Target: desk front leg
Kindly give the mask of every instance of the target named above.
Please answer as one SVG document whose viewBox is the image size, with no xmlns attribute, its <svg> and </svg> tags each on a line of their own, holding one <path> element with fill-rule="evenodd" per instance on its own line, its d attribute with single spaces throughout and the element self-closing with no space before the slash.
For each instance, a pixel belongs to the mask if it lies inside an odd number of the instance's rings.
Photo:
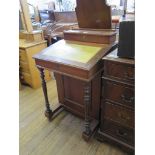
<svg viewBox="0 0 155 155">
<path fill-rule="evenodd" d="M 99 122 L 95 119 L 91 117 L 91 101 L 92 103 L 91 94 L 92 96 L 91 91 L 92 88 L 91 83 L 87 82 L 89 83 L 85 83 L 84 88 L 84 97 L 85 113 L 85 130 L 82 135 L 84 140 L 87 141 L 88 141 L 95 132 L 99 124 Z"/>
<path fill-rule="evenodd" d="M 90 122 L 90 111 L 91 97 L 91 87 L 90 83 L 85 83 L 84 88 L 84 98 L 85 112 L 85 130 L 82 135 L 85 140 L 87 141 L 89 138 L 91 133 Z"/>
<path fill-rule="evenodd" d="M 52 119 L 54 119 L 63 109 L 63 107 L 60 103 L 57 108 L 52 111 L 50 108 L 49 100 L 48 99 L 47 88 L 45 78 L 44 69 L 40 67 L 38 67 L 39 71 L 40 71 L 40 75 L 42 83 L 42 87 L 45 101 L 45 105 L 46 109 L 45 112 L 45 116 L 50 120 L 48 121 L 52 121 Z"/>
<path fill-rule="evenodd" d="M 50 120 L 51 120 L 53 113 L 51 109 L 50 108 L 49 100 L 48 99 L 47 88 L 45 78 L 44 69 L 39 67 L 38 68 L 39 72 L 40 70 L 40 75 L 42 83 L 42 88 L 44 96 L 45 101 L 45 105 L 46 109 L 45 112 L 45 116 Z"/>
</svg>

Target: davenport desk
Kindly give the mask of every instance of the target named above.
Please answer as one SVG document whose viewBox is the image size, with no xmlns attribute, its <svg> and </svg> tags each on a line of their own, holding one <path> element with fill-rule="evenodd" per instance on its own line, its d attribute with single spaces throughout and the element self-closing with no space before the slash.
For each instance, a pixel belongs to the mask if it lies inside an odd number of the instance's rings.
<svg viewBox="0 0 155 155">
<path fill-rule="evenodd" d="M 76 115 L 77 115 L 85 119 L 85 130 L 82 135 L 85 140 L 88 140 L 98 126 L 99 122 L 100 101 L 101 73 L 103 69 L 103 66 L 101 58 L 114 48 L 114 44 L 102 44 L 81 42 L 64 40 L 61 40 L 56 43 L 50 46 L 39 53 L 33 56 L 37 67 L 39 69 L 42 81 L 42 86 L 45 99 L 45 103 L 46 107 L 45 116 L 50 120 L 56 116 L 64 109 L 69 111 Z M 54 72 L 56 80 L 58 93 L 59 105 L 55 110 L 51 110 L 48 98 L 47 90 L 44 72 L 44 68 Z"/>
</svg>

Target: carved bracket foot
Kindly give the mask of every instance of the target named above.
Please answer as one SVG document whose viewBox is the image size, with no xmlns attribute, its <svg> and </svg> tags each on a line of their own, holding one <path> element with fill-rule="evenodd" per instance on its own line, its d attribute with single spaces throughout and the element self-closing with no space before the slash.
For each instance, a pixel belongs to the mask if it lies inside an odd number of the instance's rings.
<svg viewBox="0 0 155 155">
<path fill-rule="evenodd" d="M 59 105 L 56 109 L 52 111 L 53 110 L 46 110 L 45 112 L 45 116 L 49 119 L 47 120 L 51 121 L 59 115 L 63 110 L 63 106 L 61 105 Z"/>
<path fill-rule="evenodd" d="M 48 119 L 50 122 L 52 120 L 53 112 L 50 110 L 47 111 L 47 109 L 44 114 L 45 114 L 45 115 Z"/>
<path fill-rule="evenodd" d="M 89 141 L 90 139 L 95 133 L 99 124 L 99 122 L 97 120 L 93 119 L 90 123 L 90 128 L 89 133 L 85 131 L 82 133 L 82 136 L 85 141 Z"/>
</svg>

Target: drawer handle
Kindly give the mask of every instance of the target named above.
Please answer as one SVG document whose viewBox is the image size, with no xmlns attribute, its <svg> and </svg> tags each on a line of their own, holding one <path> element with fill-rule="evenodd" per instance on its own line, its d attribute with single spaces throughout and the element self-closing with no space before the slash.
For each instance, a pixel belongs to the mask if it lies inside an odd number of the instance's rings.
<svg viewBox="0 0 155 155">
<path fill-rule="evenodd" d="M 121 137 L 126 137 L 127 135 L 128 134 L 120 130 L 118 130 L 117 129 L 116 134 Z"/>
<path fill-rule="evenodd" d="M 130 80 L 134 80 L 134 76 L 132 77 L 129 76 L 127 72 L 125 72 L 124 75 L 125 78 Z"/>
<path fill-rule="evenodd" d="M 119 118 L 126 121 L 132 119 L 130 117 L 125 115 L 122 113 L 118 113 Z"/>
<path fill-rule="evenodd" d="M 126 102 L 131 103 L 134 101 L 134 97 L 129 97 L 129 98 L 124 95 L 121 95 L 121 99 Z"/>
</svg>

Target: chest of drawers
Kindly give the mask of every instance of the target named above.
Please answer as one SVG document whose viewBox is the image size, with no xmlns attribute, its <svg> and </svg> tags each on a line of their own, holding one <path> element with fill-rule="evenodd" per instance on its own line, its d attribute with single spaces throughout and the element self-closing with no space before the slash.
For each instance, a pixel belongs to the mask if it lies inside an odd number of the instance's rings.
<svg viewBox="0 0 155 155">
<path fill-rule="evenodd" d="M 47 47 L 46 42 L 47 41 L 33 42 L 27 42 L 23 39 L 20 39 L 19 46 L 19 58 L 20 72 L 19 70 L 20 75 L 20 79 L 21 83 L 26 84 L 27 84 L 33 88 L 37 88 L 41 86 L 40 75 L 38 70 L 35 64 L 35 62 L 33 58 L 31 57 L 35 54 L 39 52 L 43 49 Z M 46 80 L 49 80 L 50 78 L 50 73 L 47 71 L 45 71 L 45 76 Z"/>
<path fill-rule="evenodd" d="M 98 131 L 98 137 L 101 141 L 105 140 L 118 145 L 130 152 L 134 152 L 134 126 L 135 122 L 134 113 L 134 100 L 135 96 L 134 89 L 134 60 L 132 59 L 126 59 L 117 57 L 117 50 L 116 50 L 111 53 L 105 57 L 103 58 L 104 64 L 104 72 L 102 76 L 102 94 L 101 99 L 102 97 L 101 106 L 101 112 L 100 121 L 101 119 L 100 127 Z"/>
</svg>

